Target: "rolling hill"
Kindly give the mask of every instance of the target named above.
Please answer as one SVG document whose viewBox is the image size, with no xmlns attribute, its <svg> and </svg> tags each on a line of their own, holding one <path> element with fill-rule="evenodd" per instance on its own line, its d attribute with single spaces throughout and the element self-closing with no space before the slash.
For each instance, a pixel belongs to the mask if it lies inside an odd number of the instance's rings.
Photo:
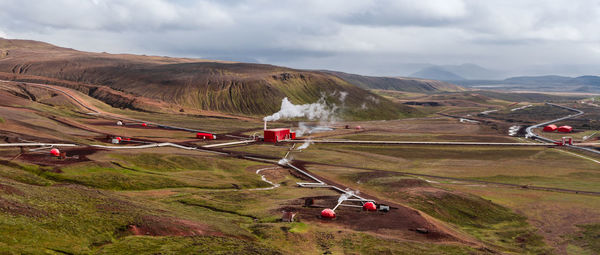
<svg viewBox="0 0 600 255">
<path fill-rule="evenodd" d="M 51 82 L 55 84 L 71 86 L 114 106 L 131 108 L 148 111 L 158 111 L 165 110 L 145 102 L 153 100 L 173 105 L 173 109 L 179 107 L 253 116 L 260 116 L 278 111 L 282 98 L 287 97 L 295 104 L 313 103 L 324 96 L 329 104 L 336 104 L 341 110 L 343 116 L 348 119 L 393 119 L 415 114 L 416 110 L 410 107 L 394 103 L 329 73 L 314 71 L 307 71 L 269 65 L 195 59 L 84 52 L 55 46 L 46 43 L 33 41 L 0 39 L 0 71 L 5 79 Z"/>
<path fill-rule="evenodd" d="M 465 90 L 461 87 L 450 83 L 434 80 L 399 77 L 385 77 L 365 76 L 340 72 L 326 71 L 348 82 L 356 85 L 362 88 L 367 89 L 395 90 L 400 91 L 424 93 L 439 92 L 451 92 L 461 91 Z"/>
<path fill-rule="evenodd" d="M 444 69 L 444 68 L 437 66 L 432 66 L 434 67 L 429 67 L 421 70 L 410 75 L 412 77 L 431 79 L 450 81 L 465 80 L 465 78 L 450 71 Z"/>
<path fill-rule="evenodd" d="M 520 90 L 570 92 L 592 92 L 596 93 L 600 92 L 600 76 L 586 75 L 587 76 L 572 77 L 552 75 L 547 75 L 543 76 L 525 76 L 513 77 L 502 80 L 471 80 L 455 81 L 460 85 L 477 88 L 492 88 L 497 89 Z"/>
<path fill-rule="evenodd" d="M 456 65 L 435 65 L 424 68 L 410 75 L 411 77 L 415 77 L 429 79 L 433 79 L 447 81 L 476 80 L 491 79 L 497 79 L 503 76 L 501 72 L 495 70 L 491 70 L 474 64 L 470 64 L 466 64 Z"/>
</svg>

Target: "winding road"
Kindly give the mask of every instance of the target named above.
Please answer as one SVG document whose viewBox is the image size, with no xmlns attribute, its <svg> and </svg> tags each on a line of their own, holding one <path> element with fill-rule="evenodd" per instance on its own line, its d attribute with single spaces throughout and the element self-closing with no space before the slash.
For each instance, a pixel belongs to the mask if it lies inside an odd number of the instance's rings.
<svg viewBox="0 0 600 255">
<path fill-rule="evenodd" d="M 583 115 L 584 113 L 583 111 L 573 108 L 565 106 L 555 104 L 551 103 L 546 103 L 546 104 L 576 112 L 575 114 L 567 115 L 567 116 L 552 120 L 537 124 L 526 128 L 526 137 L 531 139 L 543 141 L 547 143 L 554 143 L 557 141 L 542 136 L 534 133 L 533 130 L 540 127 L 568 119 Z M 582 150 L 600 155 L 600 151 L 590 148 L 583 147 L 574 145 L 565 144 L 566 147 L 571 148 Z"/>
<path fill-rule="evenodd" d="M 191 147 L 173 143 L 154 143 L 142 145 L 130 146 L 120 146 L 76 144 L 30 143 L 11 143 L 9 144 L 0 144 L 0 147 L 17 147 L 34 146 L 41 147 L 45 146 L 50 147 L 64 147 L 87 146 L 109 149 L 144 149 L 160 147 L 174 147 L 180 149 L 191 150 L 195 150 L 267 163 L 290 168 L 316 182 L 313 183 L 298 183 L 300 186 L 330 188 L 343 193 L 348 192 L 342 187 L 328 184 L 321 178 L 313 174 L 299 168 L 289 162 L 279 162 L 267 156 L 261 155 L 249 155 L 210 148 L 218 146 Z M 531 126 L 526 129 L 528 136 L 549 143 L 538 143 L 534 144 L 526 143 L 491 143 L 469 142 L 423 142 L 401 141 L 358 141 L 336 140 L 312 140 L 309 142 L 318 143 L 346 143 L 369 144 L 405 144 L 414 145 L 418 144 L 429 145 L 470 145 L 511 146 L 555 146 L 554 140 L 549 139 L 535 134 L 532 130 L 538 127 L 582 115 L 585 112 L 572 108 L 549 103 L 547 104 L 577 112 L 576 114 L 569 115 L 561 118 Z M 436 178 L 479 183 L 499 185 L 514 187 L 582 194 L 596 195 L 600 195 L 600 192 L 594 192 L 545 187 L 530 186 L 524 187 L 522 185 L 492 182 L 482 181 L 463 178 L 456 178 L 441 176 L 411 173 L 400 173 L 403 174 L 424 177 Z M 97 115 L 110 116 L 111 118 L 126 119 L 119 116 L 104 112 L 86 104 L 69 91 L 43 84 L 27 83 L 34 86 L 38 86 L 53 90 L 65 95 L 76 102 L 83 107 L 91 111 L 93 115 Z M 197 130 L 177 127 L 159 124 L 132 119 L 128 120 L 146 123 L 150 123 L 165 128 L 169 128 L 197 132 L 204 132 Z M 572 148 L 582 149 L 596 153 L 600 152 L 587 148 L 576 146 L 568 146 Z M 361 201 L 373 201 L 354 194 L 355 195 L 351 195 Z M 219 144 L 220 145 L 225 145 L 251 142 L 247 140 L 233 143 Z M 297 140 L 293 141 L 287 140 L 283 142 L 305 143 L 305 140 Z M 320 164 L 315 162 L 307 162 L 305 163 Z M 351 168 L 357 168 L 350 166 L 344 166 Z M 275 184 L 268 182 L 272 184 L 274 189 Z"/>
</svg>

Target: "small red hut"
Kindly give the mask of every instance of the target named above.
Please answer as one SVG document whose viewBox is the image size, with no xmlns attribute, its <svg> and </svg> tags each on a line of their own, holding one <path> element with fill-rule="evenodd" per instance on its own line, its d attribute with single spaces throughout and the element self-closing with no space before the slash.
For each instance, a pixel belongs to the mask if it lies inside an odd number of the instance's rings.
<svg viewBox="0 0 600 255">
<path fill-rule="evenodd" d="M 565 126 L 567 125 L 558 127 L 558 132 L 567 133 L 573 132 L 572 131 L 572 127 L 570 126 Z"/>
<path fill-rule="evenodd" d="M 557 127 L 556 125 L 552 124 L 550 125 L 548 125 L 543 128 L 543 131 L 546 132 L 552 132 L 556 131 Z"/>
<path fill-rule="evenodd" d="M 294 139 L 296 138 L 295 132 L 291 132 L 290 129 L 286 128 L 278 128 L 274 129 L 265 129 L 264 132 L 264 141 L 267 142 L 271 142 L 275 143 L 283 140 Z"/>
<path fill-rule="evenodd" d="M 216 136 L 210 133 L 207 133 L 199 132 L 196 134 L 196 138 L 206 140 L 212 140 L 216 139 Z"/>
</svg>

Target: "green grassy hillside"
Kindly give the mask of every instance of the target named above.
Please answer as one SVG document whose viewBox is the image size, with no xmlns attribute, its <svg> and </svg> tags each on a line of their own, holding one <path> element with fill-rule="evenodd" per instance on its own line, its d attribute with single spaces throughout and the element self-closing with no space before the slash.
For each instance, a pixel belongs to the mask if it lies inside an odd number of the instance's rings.
<svg viewBox="0 0 600 255">
<path fill-rule="evenodd" d="M 399 91 L 423 93 L 442 92 L 448 92 L 465 91 L 462 87 L 445 82 L 434 80 L 414 78 L 394 77 L 384 77 L 364 76 L 339 72 L 335 72 L 327 71 L 330 73 L 348 82 L 356 85 L 362 88 L 367 89 L 394 90 Z"/>
<path fill-rule="evenodd" d="M 269 65 L 155 57 L 90 53 L 55 47 L 55 49 L 41 42 L 36 49 L 34 42 L 22 41 L 23 46 L 19 47 L 21 41 L 0 39 L 0 49 L 7 53 L 0 62 L 0 71 L 16 75 L 30 75 L 99 86 L 105 86 L 138 97 L 133 101 L 158 100 L 190 108 L 254 116 L 262 116 L 278 111 L 282 98 L 287 97 L 295 104 L 313 103 L 324 96 L 328 104 L 336 105 L 345 119 L 394 119 L 417 114 L 416 110 L 408 106 L 397 104 L 328 73 L 313 71 L 305 71 Z M 104 95 L 88 89 L 87 93 L 114 106 L 145 109 L 129 99 L 125 104 L 122 99 Z"/>
</svg>

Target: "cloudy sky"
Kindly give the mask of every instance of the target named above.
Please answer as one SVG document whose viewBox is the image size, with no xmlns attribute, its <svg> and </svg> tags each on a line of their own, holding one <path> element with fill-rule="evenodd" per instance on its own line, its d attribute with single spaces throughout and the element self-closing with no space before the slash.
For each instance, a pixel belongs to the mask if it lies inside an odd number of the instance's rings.
<svg viewBox="0 0 600 255">
<path fill-rule="evenodd" d="M 1 0 L 0 19 L 0 37 L 40 40 L 58 45 L 87 51 L 210 58 L 274 64 L 307 69 L 326 69 L 373 75 L 407 75 L 428 64 L 449 65 L 472 63 L 491 69 L 503 71 L 506 75 L 545 74 L 579 75 L 586 74 L 600 74 L 600 0 L 499 0 L 495 1 L 467 0 L 383 0 L 379 1 L 355 0 L 247 0 L 50 0 Z"/>
</svg>

